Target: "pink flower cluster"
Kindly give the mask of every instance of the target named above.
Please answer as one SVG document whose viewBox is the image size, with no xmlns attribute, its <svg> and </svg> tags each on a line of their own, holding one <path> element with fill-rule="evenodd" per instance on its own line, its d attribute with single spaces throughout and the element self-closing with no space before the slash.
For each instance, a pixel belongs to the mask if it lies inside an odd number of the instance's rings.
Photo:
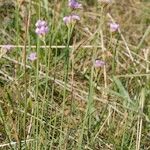
<svg viewBox="0 0 150 150">
<path fill-rule="evenodd" d="M 119 24 L 115 23 L 110 23 L 110 31 L 113 32 L 117 31 L 119 28 Z"/>
<path fill-rule="evenodd" d="M 72 15 L 66 16 L 64 17 L 63 20 L 66 25 L 68 25 L 69 24 L 80 20 L 80 17 L 79 16 L 75 14 L 70 14 Z M 77 3 L 77 0 L 69 0 L 68 2 L 68 6 L 73 9 L 83 8 L 82 7 L 82 3 L 81 5 L 78 1 Z"/>
<path fill-rule="evenodd" d="M 97 59 L 96 59 L 94 63 L 94 67 L 99 68 L 99 67 L 103 67 L 105 64 L 105 62 L 101 60 Z"/>
<path fill-rule="evenodd" d="M 78 3 L 77 0 L 69 0 L 68 5 L 70 7 L 73 9 L 75 9 L 82 8 L 82 4 Z"/>
<path fill-rule="evenodd" d="M 36 27 L 36 31 L 35 29 L 36 34 L 41 35 L 46 35 L 44 34 L 48 33 L 49 29 L 46 22 L 43 20 L 38 20 L 35 25 Z"/>
<path fill-rule="evenodd" d="M 10 44 L 6 45 L 3 45 L 3 50 L 4 48 L 7 52 L 11 50 L 13 46 L 14 45 L 8 45 Z"/>
<path fill-rule="evenodd" d="M 32 52 L 32 54 L 31 52 L 28 58 L 30 61 L 33 61 L 37 59 L 37 55 L 36 52 Z"/>
<path fill-rule="evenodd" d="M 77 15 L 71 14 L 73 15 L 65 16 L 63 19 L 64 23 L 67 24 L 68 24 L 77 20 L 80 20 L 80 17 Z"/>
</svg>

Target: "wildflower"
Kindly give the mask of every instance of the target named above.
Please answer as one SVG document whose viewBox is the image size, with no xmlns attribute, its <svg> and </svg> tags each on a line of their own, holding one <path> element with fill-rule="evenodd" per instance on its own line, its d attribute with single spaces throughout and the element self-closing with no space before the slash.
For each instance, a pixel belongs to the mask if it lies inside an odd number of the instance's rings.
<svg viewBox="0 0 150 150">
<path fill-rule="evenodd" d="M 43 20 L 38 20 L 35 25 L 35 26 L 39 28 L 43 26 L 47 26 L 47 23 Z"/>
<path fill-rule="evenodd" d="M 110 31 L 113 32 L 117 31 L 119 28 L 119 24 L 115 23 L 110 23 Z"/>
<path fill-rule="evenodd" d="M 36 34 L 41 35 L 46 35 L 44 34 L 48 33 L 49 29 L 46 22 L 43 20 L 38 20 L 35 25 L 36 27 L 36 31 L 35 29 Z"/>
<path fill-rule="evenodd" d="M 63 19 L 63 20 L 65 24 L 69 24 L 75 21 L 79 21 L 80 19 L 81 18 L 77 15 L 71 15 L 69 16 L 65 16 Z"/>
<path fill-rule="evenodd" d="M 33 61 L 37 59 L 37 55 L 36 52 L 32 52 L 29 56 L 28 59 L 31 61 Z"/>
<path fill-rule="evenodd" d="M 35 32 L 37 33 L 35 34 L 42 35 L 46 35 L 44 34 L 48 33 L 49 30 L 48 27 L 41 26 L 43 27 L 39 28 L 36 28 Z"/>
<path fill-rule="evenodd" d="M 12 45 L 3 45 L 3 47 L 1 47 L 7 51 L 10 51 L 12 49 Z"/>
<path fill-rule="evenodd" d="M 77 0 L 69 0 L 68 4 L 70 8 L 71 7 L 73 9 L 75 9 L 82 8 L 82 4 L 78 3 Z"/>
<path fill-rule="evenodd" d="M 105 64 L 105 62 L 101 60 L 97 59 L 96 59 L 94 63 L 94 67 L 98 68 L 99 67 L 103 67 Z"/>
</svg>

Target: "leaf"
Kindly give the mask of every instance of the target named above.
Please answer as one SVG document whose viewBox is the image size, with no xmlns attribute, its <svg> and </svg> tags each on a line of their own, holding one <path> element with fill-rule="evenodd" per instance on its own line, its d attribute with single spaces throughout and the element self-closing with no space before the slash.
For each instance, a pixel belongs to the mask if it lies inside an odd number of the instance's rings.
<svg viewBox="0 0 150 150">
<path fill-rule="evenodd" d="M 121 95 L 126 101 L 126 102 L 131 103 L 133 103 L 127 91 L 124 87 L 121 81 L 115 77 L 113 77 L 113 79 L 115 83 L 116 84 L 118 89 L 119 89 L 119 92 Z"/>
</svg>

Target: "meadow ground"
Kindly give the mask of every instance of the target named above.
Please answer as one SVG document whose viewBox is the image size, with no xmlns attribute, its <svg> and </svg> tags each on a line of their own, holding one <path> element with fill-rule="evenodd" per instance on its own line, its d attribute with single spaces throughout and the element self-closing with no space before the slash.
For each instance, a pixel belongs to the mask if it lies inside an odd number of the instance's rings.
<svg viewBox="0 0 150 150">
<path fill-rule="evenodd" d="M 82 0 L 68 6 L 68 0 L 0 0 L 0 149 L 5 150 L 12 149 L 17 150 L 150 150 L 150 0 Z"/>
</svg>

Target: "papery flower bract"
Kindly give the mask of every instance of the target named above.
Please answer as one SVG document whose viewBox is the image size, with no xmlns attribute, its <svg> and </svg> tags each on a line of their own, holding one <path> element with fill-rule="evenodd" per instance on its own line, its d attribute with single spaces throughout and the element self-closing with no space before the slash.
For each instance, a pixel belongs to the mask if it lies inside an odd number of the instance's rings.
<svg viewBox="0 0 150 150">
<path fill-rule="evenodd" d="M 36 52 L 32 52 L 29 56 L 28 59 L 32 61 L 36 60 L 37 59 L 37 55 Z"/>
<path fill-rule="evenodd" d="M 74 9 L 82 8 L 82 4 L 78 3 L 77 0 L 69 0 L 68 4 L 69 6 L 70 7 Z"/>
<path fill-rule="evenodd" d="M 49 29 L 46 22 L 43 20 L 38 20 L 35 25 L 36 27 L 36 31 L 35 29 L 36 34 L 41 35 L 46 35 L 44 34 L 48 33 Z"/>
<path fill-rule="evenodd" d="M 81 18 L 77 15 L 71 15 L 69 16 L 65 16 L 63 19 L 63 20 L 65 24 L 69 24 L 75 21 L 79 21 L 80 19 Z"/>
<path fill-rule="evenodd" d="M 115 23 L 110 23 L 110 31 L 113 32 L 117 31 L 119 28 L 119 24 Z"/>
<path fill-rule="evenodd" d="M 98 68 L 99 67 L 103 67 L 105 64 L 105 62 L 101 60 L 97 59 L 96 59 L 94 63 L 94 67 Z"/>
</svg>

